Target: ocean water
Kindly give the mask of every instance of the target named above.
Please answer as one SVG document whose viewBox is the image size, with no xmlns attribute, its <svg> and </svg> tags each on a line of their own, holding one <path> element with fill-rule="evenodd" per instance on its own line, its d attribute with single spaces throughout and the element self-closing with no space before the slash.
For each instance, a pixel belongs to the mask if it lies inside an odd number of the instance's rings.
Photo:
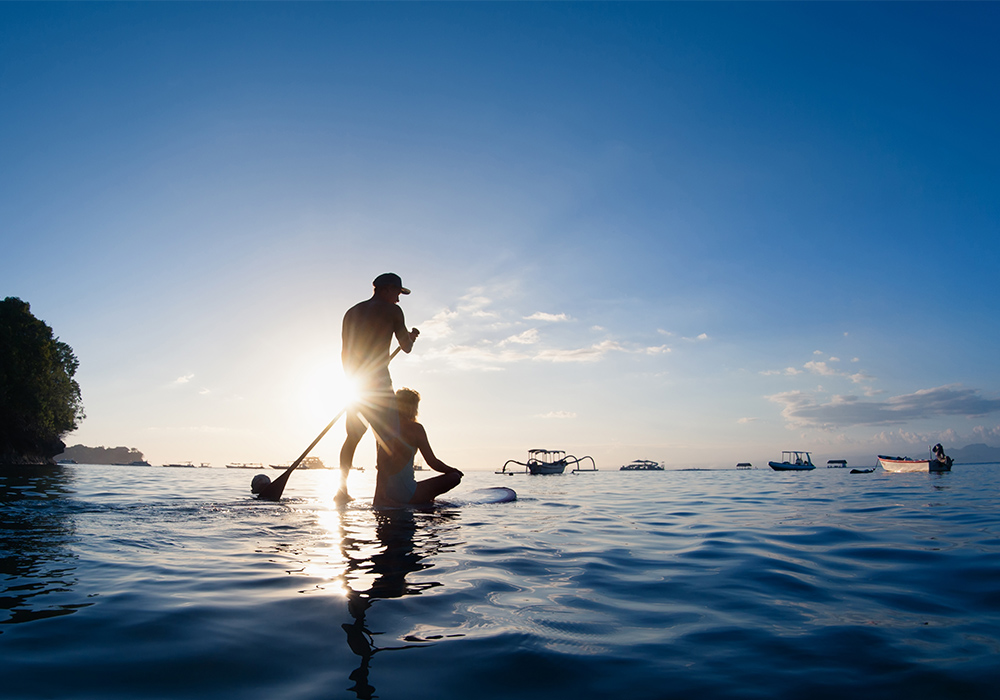
<svg viewBox="0 0 1000 700">
<path fill-rule="evenodd" d="M 353 503 L 340 510 L 331 504 L 334 473 L 302 470 L 293 474 L 281 503 L 258 503 L 249 496 L 252 471 L 75 465 L 52 468 L 0 468 L 0 698 L 244 698 L 248 699 L 419 698 L 995 698 L 1000 692 L 1000 465 L 967 466 L 946 474 L 851 474 L 840 468 L 781 474 L 769 470 L 566 474 L 512 477 L 472 471 L 449 501 L 430 510 L 371 511 L 371 472 L 352 474 Z M 492 505 L 463 504 L 472 489 L 497 484 L 517 489 L 518 502 Z"/>
</svg>

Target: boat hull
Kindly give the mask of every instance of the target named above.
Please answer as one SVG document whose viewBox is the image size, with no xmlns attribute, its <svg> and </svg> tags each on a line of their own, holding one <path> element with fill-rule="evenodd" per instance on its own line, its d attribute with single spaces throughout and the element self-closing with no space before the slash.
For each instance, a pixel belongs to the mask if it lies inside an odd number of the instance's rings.
<svg viewBox="0 0 1000 700">
<path fill-rule="evenodd" d="M 815 469 L 815 465 L 799 465 L 787 463 L 772 462 L 768 462 L 769 466 L 776 471 L 809 471 Z"/>
<path fill-rule="evenodd" d="M 527 465 L 530 473 L 536 475 L 562 474 L 565 471 L 566 463 L 530 463 Z"/>
<path fill-rule="evenodd" d="M 934 460 L 917 460 L 901 458 L 896 458 L 879 455 L 878 460 L 881 467 L 886 471 L 896 473 L 933 472 L 938 472 L 951 471 L 950 465 Z"/>
</svg>

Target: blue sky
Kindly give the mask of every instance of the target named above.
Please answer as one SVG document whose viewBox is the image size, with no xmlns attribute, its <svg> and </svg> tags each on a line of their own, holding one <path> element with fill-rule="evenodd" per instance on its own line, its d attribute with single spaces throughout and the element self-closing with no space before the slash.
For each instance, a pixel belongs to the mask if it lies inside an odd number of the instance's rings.
<svg viewBox="0 0 1000 700">
<path fill-rule="evenodd" d="M 1000 152 L 996 116 L 1000 111 L 1000 5 L 981 3 L 240 3 L 2 4 L 0 12 L 0 295 L 21 297 L 77 352 L 87 418 L 66 443 L 136 446 L 153 462 L 290 462 L 340 408 L 339 335 L 343 311 L 369 295 L 376 274 L 396 270 L 414 293 L 402 301 L 407 321 L 423 330 L 413 354 L 393 361 L 393 380 L 423 393 L 422 415 L 439 456 L 459 467 L 493 469 L 537 446 L 591 455 L 606 469 L 641 457 L 680 466 L 758 465 L 790 448 L 872 464 L 878 452 L 923 453 L 928 444 L 1000 443 L 1000 372 L 997 367 Z M 317 453 L 332 464 L 343 433 L 332 432 Z"/>
</svg>

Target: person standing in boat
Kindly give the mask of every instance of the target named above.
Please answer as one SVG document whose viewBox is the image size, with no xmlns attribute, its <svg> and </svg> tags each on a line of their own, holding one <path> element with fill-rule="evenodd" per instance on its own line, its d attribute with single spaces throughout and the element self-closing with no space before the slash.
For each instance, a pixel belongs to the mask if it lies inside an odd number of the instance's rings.
<svg viewBox="0 0 1000 700">
<path fill-rule="evenodd" d="M 378 443 L 376 465 L 378 471 L 396 472 L 404 466 L 405 450 L 399 439 L 399 418 L 389 368 L 389 347 L 394 336 L 404 353 L 410 353 L 420 330 L 407 330 L 402 309 L 398 306 L 401 295 L 409 295 L 411 291 L 403 286 L 400 276 L 394 273 L 384 273 L 375 278 L 373 296 L 349 309 L 344 316 L 342 330 L 342 363 L 345 374 L 355 382 L 359 399 L 347 410 L 346 425 L 347 435 L 340 454 L 341 485 L 335 497 L 338 502 L 348 502 L 347 479 L 357 446 L 367 429 L 362 417 L 372 426 Z"/>
<path fill-rule="evenodd" d="M 380 468 L 377 473 L 373 505 L 377 507 L 409 505 L 426 505 L 432 503 L 436 497 L 456 487 L 461 482 L 463 472 L 446 464 L 436 457 L 429 443 L 426 431 L 417 419 L 420 395 L 412 389 L 402 388 L 395 393 L 400 427 L 400 435 L 404 443 L 405 457 L 402 468 L 396 470 Z M 414 459 L 418 449 L 428 467 L 443 474 L 417 483 L 414 476 Z"/>
</svg>

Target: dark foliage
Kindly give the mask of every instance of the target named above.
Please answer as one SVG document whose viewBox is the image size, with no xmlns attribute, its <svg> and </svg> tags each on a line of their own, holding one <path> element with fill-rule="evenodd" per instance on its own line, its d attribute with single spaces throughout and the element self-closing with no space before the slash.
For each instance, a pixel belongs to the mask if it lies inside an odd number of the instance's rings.
<svg viewBox="0 0 1000 700">
<path fill-rule="evenodd" d="M 76 428 L 84 416 L 79 385 L 74 379 L 79 363 L 71 347 L 57 338 L 49 326 L 32 315 L 29 304 L 15 297 L 9 297 L 0 302 L 0 463 L 25 463 L 48 462 L 65 448 L 60 437 Z"/>
</svg>

